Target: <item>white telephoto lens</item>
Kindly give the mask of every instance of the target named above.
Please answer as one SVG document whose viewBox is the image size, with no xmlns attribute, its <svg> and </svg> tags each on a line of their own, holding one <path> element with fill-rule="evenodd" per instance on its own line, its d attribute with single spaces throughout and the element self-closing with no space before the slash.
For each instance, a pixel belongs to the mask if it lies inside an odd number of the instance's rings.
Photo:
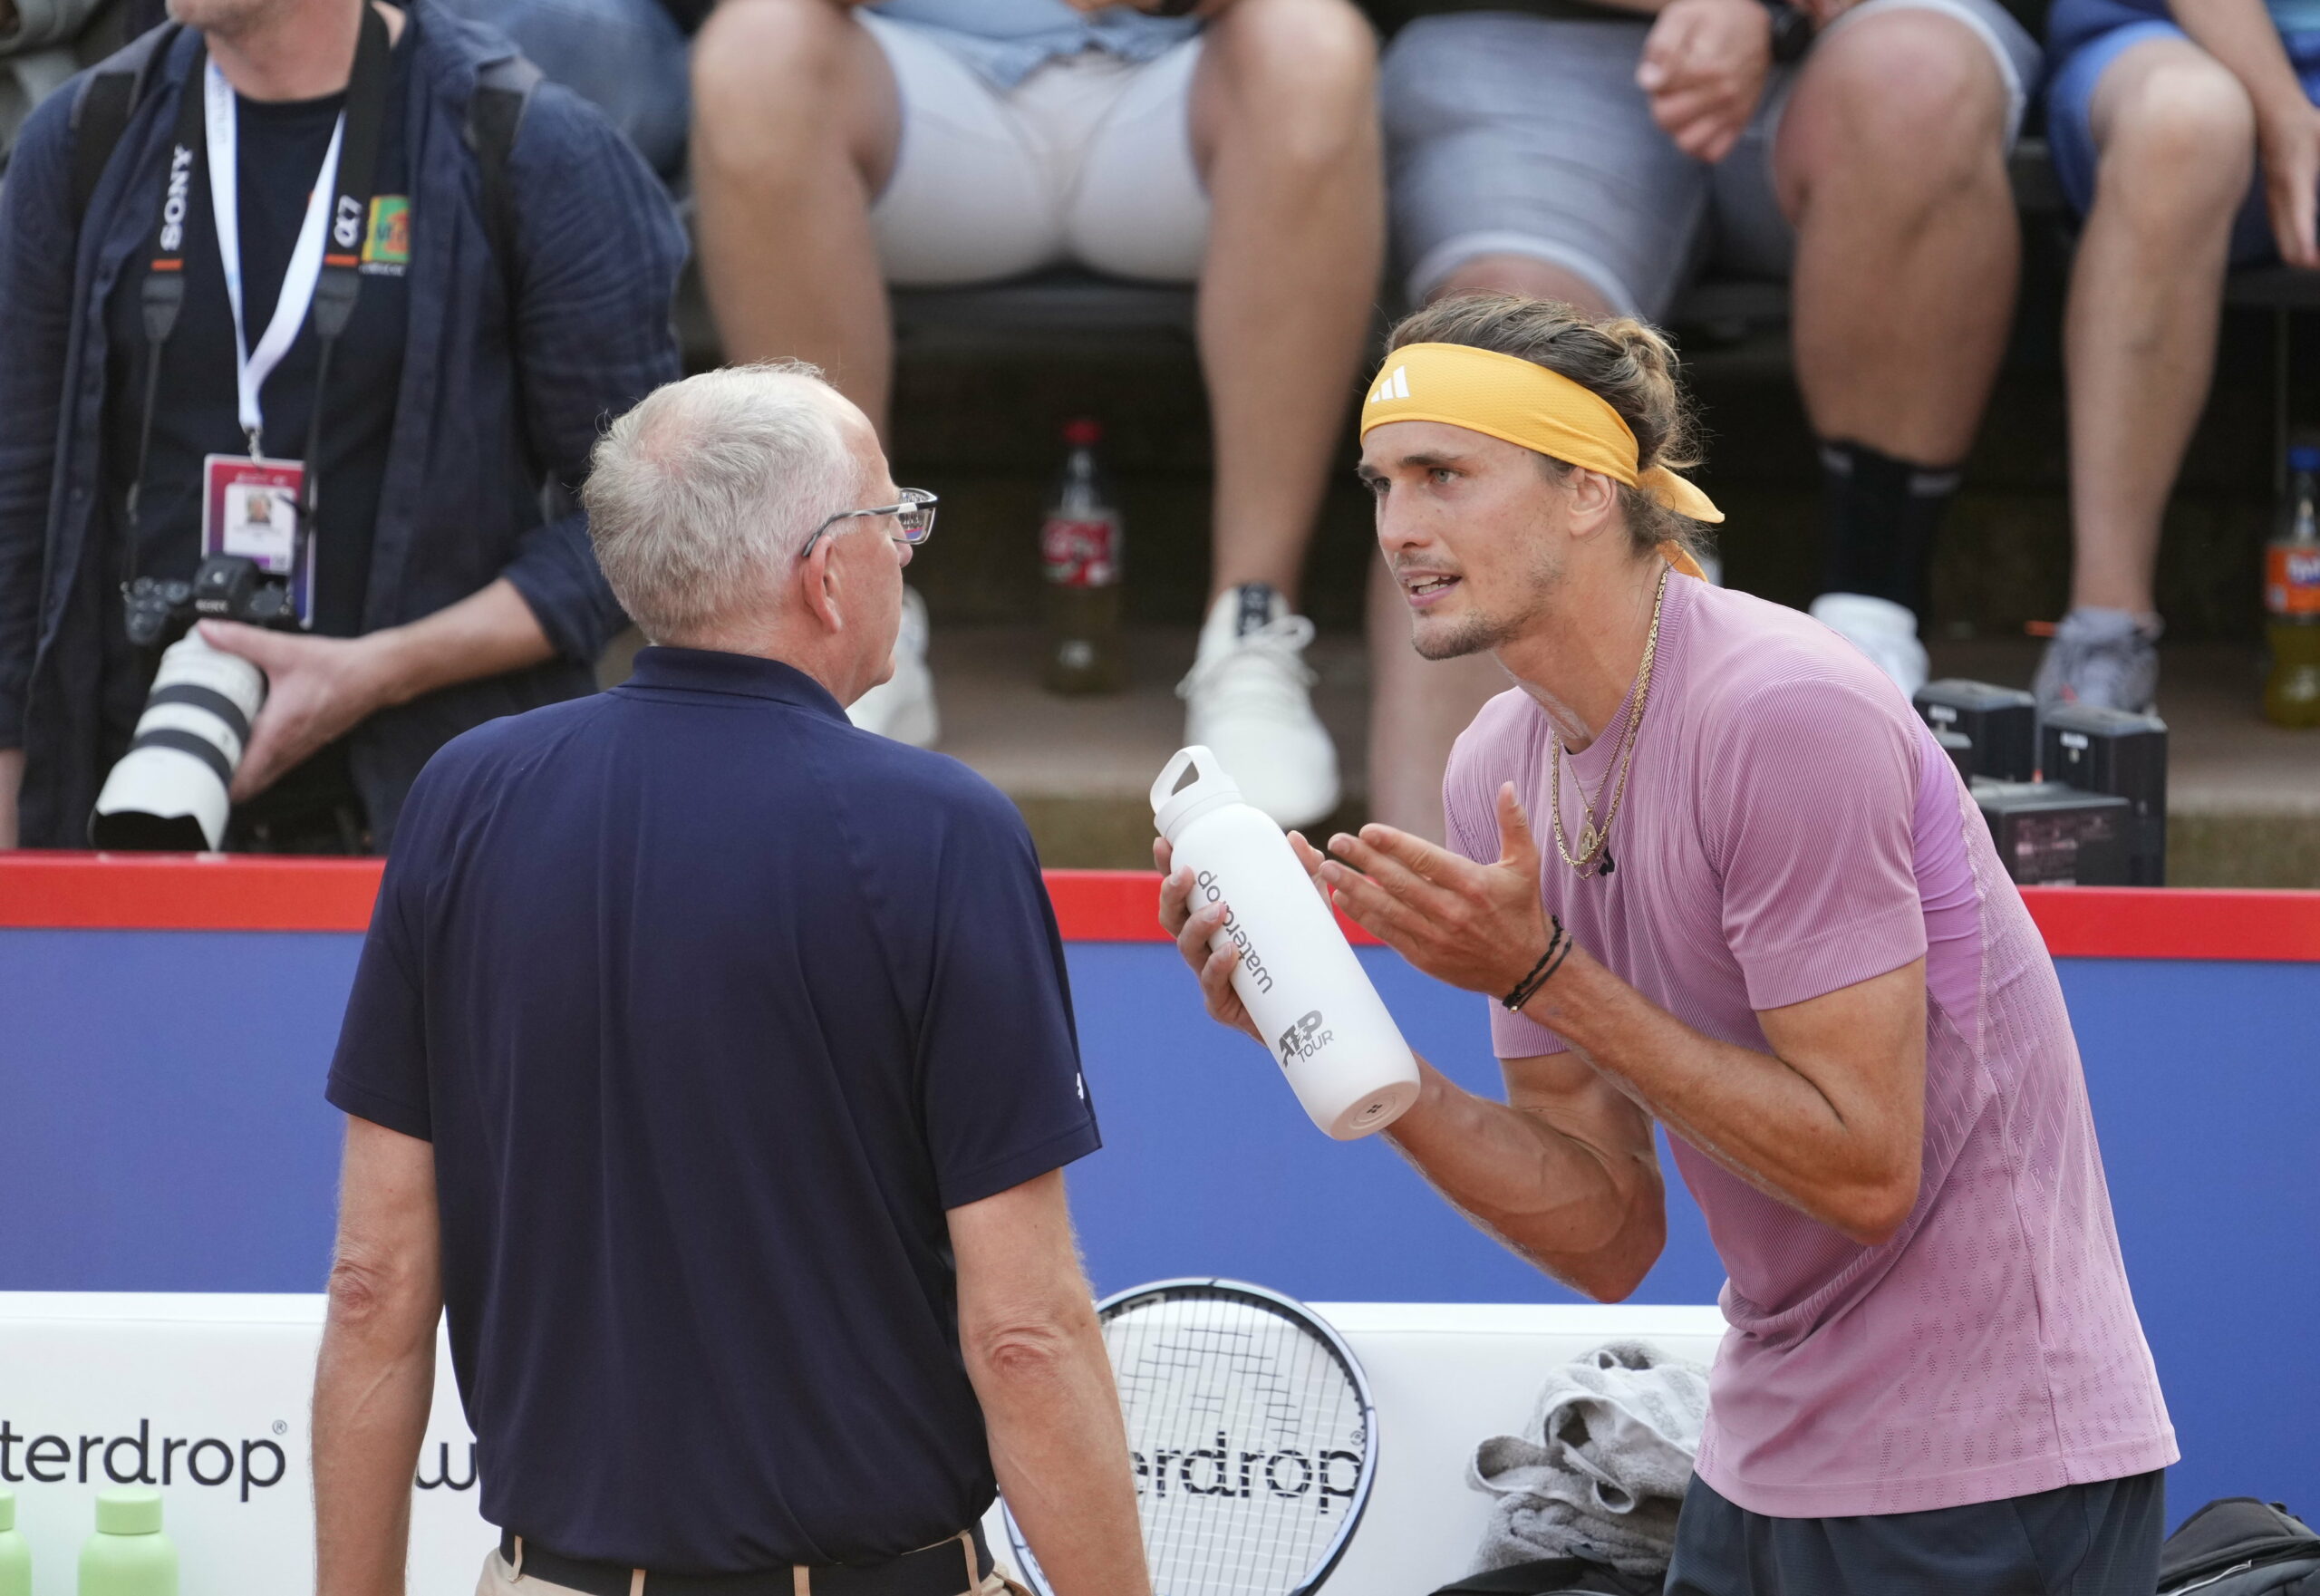
<svg viewBox="0 0 2320 1596">
<path fill-rule="evenodd" d="M 128 750 L 110 773 L 90 820 L 90 842 L 99 849 L 189 851 L 216 850 L 221 846 L 230 806 L 229 788 L 267 688 L 264 673 L 248 661 L 209 646 L 197 632 L 191 632 L 163 653 L 155 681 Z"/>
</svg>

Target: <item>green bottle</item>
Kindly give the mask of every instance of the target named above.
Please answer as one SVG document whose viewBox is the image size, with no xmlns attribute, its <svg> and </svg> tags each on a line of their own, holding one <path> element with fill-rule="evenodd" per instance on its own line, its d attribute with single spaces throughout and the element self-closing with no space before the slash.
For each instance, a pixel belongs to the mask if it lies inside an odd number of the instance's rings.
<svg viewBox="0 0 2320 1596">
<path fill-rule="evenodd" d="M 30 1550 L 22 1534 L 14 1529 L 15 1504 L 13 1493 L 0 1486 L 0 1596 L 32 1596 Z"/>
<path fill-rule="evenodd" d="M 179 1562 L 176 1548 L 162 1533 L 162 1499 L 159 1490 L 132 1486 L 102 1490 L 96 1498 L 96 1532 L 83 1546 L 79 1565 L 78 1596 L 179 1596 Z"/>
</svg>

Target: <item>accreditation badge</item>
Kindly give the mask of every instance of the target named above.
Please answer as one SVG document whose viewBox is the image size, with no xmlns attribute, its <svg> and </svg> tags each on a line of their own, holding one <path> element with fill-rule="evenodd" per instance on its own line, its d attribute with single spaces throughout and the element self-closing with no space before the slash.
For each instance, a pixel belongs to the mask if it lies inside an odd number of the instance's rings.
<svg viewBox="0 0 2320 1596">
<path fill-rule="evenodd" d="M 304 469 L 300 462 L 245 455 L 212 454 L 204 459 L 203 557 L 222 554 L 249 557 L 263 573 L 288 581 L 295 615 L 301 626 L 312 626 L 315 576 L 312 537 L 299 527 L 299 505 Z"/>
</svg>

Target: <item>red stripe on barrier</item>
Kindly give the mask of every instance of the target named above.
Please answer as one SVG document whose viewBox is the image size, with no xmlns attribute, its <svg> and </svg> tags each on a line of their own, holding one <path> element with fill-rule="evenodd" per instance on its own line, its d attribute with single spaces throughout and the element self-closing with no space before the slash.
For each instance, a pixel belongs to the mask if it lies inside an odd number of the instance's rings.
<svg viewBox="0 0 2320 1596">
<path fill-rule="evenodd" d="M 1160 942 L 1167 940 L 1158 923 L 1158 895 L 1161 877 L 1154 872 L 1056 869 L 1044 873 L 1064 940 L 1075 942 Z M 1357 945 L 1378 945 L 1378 938 L 1339 914 L 1339 924 Z"/>
<path fill-rule="evenodd" d="M 377 860 L 292 859 L 214 855 L 128 857 L 81 853 L 24 852 L 0 856 L 0 928 L 319 931 L 365 930 L 383 866 Z"/>
<path fill-rule="evenodd" d="M 2197 889 L 2029 887 L 2021 892 L 2052 953 L 2056 956 L 2293 962 L 2320 962 L 2320 892 Z"/>
<path fill-rule="evenodd" d="M 89 854 L 26 852 L 0 855 L 0 928 L 319 931 L 359 931 L 366 928 L 381 871 L 378 861 L 279 859 L 237 856 L 111 856 Z M 2320 892 L 2033 887 L 2022 893 L 2053 953 L 2064 957 L 2320 962 Z M 1062 935 L 1071 942 L 1156 942 L 1165 940 L 1156 919 L 1158 876 L 1149 871 L 1054 870 L 1046 875 Z M 1349 926 L 1357 943 L 1375 940 Z"/>
</svg>

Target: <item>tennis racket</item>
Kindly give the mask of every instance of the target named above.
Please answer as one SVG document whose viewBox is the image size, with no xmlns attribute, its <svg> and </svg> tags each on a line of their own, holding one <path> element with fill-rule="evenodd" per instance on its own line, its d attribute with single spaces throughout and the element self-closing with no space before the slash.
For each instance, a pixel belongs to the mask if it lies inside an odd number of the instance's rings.
<svg viewBox="0 0 2320 1596">
<path fill-rule="evenodd" d="M 1376 1468 L 1377 1423 L 1366 1379 L 1351 1352 L 1333 1330 L 1300 1303 L 1262 1288 L 1227 1280 L 1184 1279 L 1139 1286 L 1097 1305 L 1122 1404 L 1155 1596 L 1301 1596 L 1320 1587 L 1348 1545 L 1370 1494 Z M 1004 1522 L 1019 1566 L 1041 1596 L 1053 1596 L 1010 1512 Z"/>
</svg>

